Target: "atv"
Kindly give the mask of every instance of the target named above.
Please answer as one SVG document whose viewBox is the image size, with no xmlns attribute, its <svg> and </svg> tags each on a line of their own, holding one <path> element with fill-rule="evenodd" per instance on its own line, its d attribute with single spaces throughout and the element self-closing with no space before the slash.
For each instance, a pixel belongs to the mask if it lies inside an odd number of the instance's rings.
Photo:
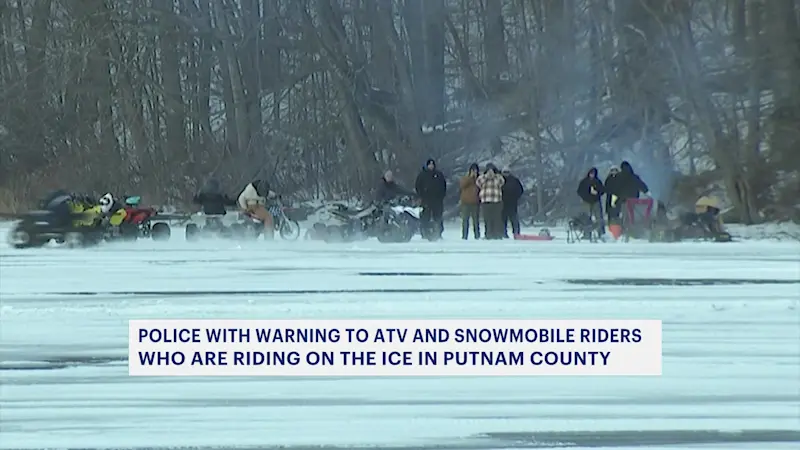
<svg viewBox="0 0 800 450">
<path fill-rule="evenodd" d="M 166 216 L 161 216 L 154 207 L 140 207 L 140 196 L 126 197 L 124 209 L 124 215 L 119 224 L 112 223 L 116 228 L 117 233 L 113 237 L 118 237 L 124 240 L 135 240 L 139 238 L 150 238 L 155 241 L 165 241 L 170 239 L 171 235 L 171 230 L 169 224 L 164 220 L 171 220 Z"/>
<path fill-rule="evenodd" d="M 381 242 L 385 243 L 394 242 L 409 242 L 419 231 L 419 217 L 418 208 L 403 206 L 412 203 L 406 196 L 391 202 L 374 203 L 362 209 L 351 208 L 340 204 L 334 205 L 328 212 L 333 219 L 340 223 L 331 225 L 315 224 L 307 236 L 311 239 L 319 239 L 329 242 L 352 242 L 375 237 Z"/>
</svg>

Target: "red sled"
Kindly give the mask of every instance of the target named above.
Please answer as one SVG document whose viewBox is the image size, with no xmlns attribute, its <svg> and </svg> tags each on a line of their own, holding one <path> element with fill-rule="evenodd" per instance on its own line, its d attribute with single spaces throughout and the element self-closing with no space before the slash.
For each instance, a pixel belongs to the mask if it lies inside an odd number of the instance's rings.
<svg viewBox="0 0 800 450">
<path fill-rule="evenodd" d="M 546 228 L 540 231 L 538 235 L 530 234 L 514 234 L 514 240 L 535 241 L 552 241 L 554 238 Z"/>
</svg>

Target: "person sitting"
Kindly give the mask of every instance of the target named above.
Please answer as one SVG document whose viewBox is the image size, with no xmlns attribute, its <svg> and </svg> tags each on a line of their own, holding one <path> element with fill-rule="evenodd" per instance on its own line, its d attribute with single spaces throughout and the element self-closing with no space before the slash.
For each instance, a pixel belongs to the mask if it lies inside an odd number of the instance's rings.
<svg viewBox="0 0 800 450">
<path fill-rule="evenodd" d="M 695 202 L 695 217 L 698 223 L 705 227 L 714 236 L 722 235 L 725 231 L 718 200 L 714 197 L 708 196 L 702 196 Z"/>
<path fill-rule="evenodd" d="M 416 194 L 400 185 L 394 180 L 392 170 L 387 170 L 381 178 L 377 188 L 376 201 L 379 203 L 389 202 L 400 196 L 407 196 L 414 197 Z"/>
<path fill-rule="evenodd" d="M 275 198 L 277 195 L 270 188 L 269 183 L 264 180 L 255 180 L 250 183 L 248 183 L 238 197 L 237 202 L 238 206 L 247 214 L 260 220 L 264 225 L 264 231 L 265 239 L 273 239 L 274 235 L 274 220 L 271 214 L 266 207 L 267 199 Z"/>
<path fill-rule="evenodd" d="M 228 195 L 221 192 L 220 183 L 214 179 L 210 179 L 200 191 L 193 199 L 193 203 L 200 205 L 202 209 L 203 214 L 209 216 L 223 216 L 227 213 L 226 206 L 236 206 L 237 202 L 229 197 Z"/>
<path fill-rule="evenodd" d="M 117 227 L 121 225 L 125 218 L 127 213 L 124 204 L 122 203 L 110 193 L 105 193 L 98 201 L 98 205 L 100 206 L 100 211 L 104 222 L 112 226 Z"/>
</svg>

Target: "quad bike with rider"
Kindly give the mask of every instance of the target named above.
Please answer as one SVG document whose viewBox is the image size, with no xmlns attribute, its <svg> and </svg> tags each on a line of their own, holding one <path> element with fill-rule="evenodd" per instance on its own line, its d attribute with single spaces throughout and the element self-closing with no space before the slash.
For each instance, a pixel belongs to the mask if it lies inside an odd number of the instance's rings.
<svg viewBox="0 0 800 450">
<path fill-rule="evenodd" d="M 88 197 L 76 194 L 70 194 L 63 190 L 54 192 L 41 203 L 41 209 L 23 214 L 15 224 L 9 234 L 9 243 L 16 249 L 41 247 L 53 240 L 71 247 L 85 247 L 95 245 L 103 240 L 102 212 L 100 206 L 95 204 Z"/>
<path fill-rule="evenodd" d="M 351 242 L 368 239 L 374 237 L 383 243 L 398 242 L 409 242 L 419 231 L 419 208 L 412 206 L 414 202 L 412 197 L 408 196 L 388 201 L 375 202 L 362 209 L 351 208 L 341 204 L 333 205 L 328 213 L 339 224 L 315 224 L 308 234 L 308 238 L 319 239 L 329 242 Z"/>
</svg>

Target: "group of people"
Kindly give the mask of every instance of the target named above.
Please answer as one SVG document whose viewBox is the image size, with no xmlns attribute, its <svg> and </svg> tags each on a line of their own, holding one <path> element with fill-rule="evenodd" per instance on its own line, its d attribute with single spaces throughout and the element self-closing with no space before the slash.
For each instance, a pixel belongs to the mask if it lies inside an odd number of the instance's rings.
<svg viewBox="0 0 800 450">
<path fill-rule="evenodd" d="M 591 168 L 579 184 L 577 190 L 578 195 L 587 207 L 587 211 L 593 222 L 598 222 L 602 225 L 603 219 L 603 206 L 605 206 L 605 217 L 609 225 L 619 223 L 622 213 L 622 208 L 629 199 L 638 199 L 643 194 L 649 194 L 649 187 L 634 170 L 629 162 L 623 161 L 619 167 L 612 167 L 605 181 L 600 181 L 597 168 Z M 718 200 L 714 197 L 702 196 L 696 201 L 693 212 L 684 213 L 681 217 L 676 229 L 682 234 L 687 234 L 688 229 L 694 227 L 713 237 L 718 237 L 726 235 L 721 217 L 721 211 Z M 656 217 L 656 222 L 666 222 L 665 204 L 659 202 Z M 604 232 L 604 225 L 596 228 L 602 236 Z M 605 195 L 605 205 L 602 200 Z"/>
<path fill-rule="evenodd" d="M 379 203 L 389 201 L 399 196 L 412 196 L 418 198 L 422 207 L 422 211 L 420 215 L 421 236 L 430 240 L 436 240 L 440 239 L 444 230 L 443 220 L 444 202 L 447 191 L 447 184 L 444 174 L 437 169 L 435 160 L 429 159 L 418 175 L 415 182 L 415 191 L 413 192 L 403 187 L 395 181 L 391 171 L 386 171 L 382 177 L 378 186 L 376 199 Z"/>
<path fill-rule="evenodd" d="M 605 195 L 605 216 L 609 224 L 619 221 L 622 213 L 622 207 L 628 199 L 639 198 L 641 194 L 649 194 L 649 189 L 647 185 L 633 169 L 629 161 L 623 161 L 619 167 L 612 167 L 604 182 L 600 180 L 597 168 L 592 167 L 580 182 L 577 189 L 577 194 L 586 205 L 590 216 L 594 220 L 602 222 L 604 209 L 602 200 Z M 600 232 L 603 233 L 603 227 L 599 227 Z"/>
<path fill-rule="evenodd" d="M 482 174 L 477 163 L 469 167 L 468 173 L 460 179 L 460 214 L 462 222 L 462 239 L 468 240 L 471 227 L 475 239 L 481 239 L 480 218 L 483 218 L 486 239 L 502 239 L 508 237 L 508 228 L 509 222 L 514 235 L 521 233 L 518 212 L 518 203 L 524 192 L 523 184 L 507 170 L 501 172 L 492 164 L 488 164 Z M 419 200 L 423 209 L 420 217 L 421 233 L 423 237 L 432 240 L 440 239 L 444 230 L 443 220 L 444 202 L 447 192 L 447 184 L 445 176 L 438 168 L 434 159 L 428 159 L 416 178 L 414 192 L 409 191 L 395 182 L 392 171 L 385 172 L 378 187 L 377 194 L 377 201 L 387 201 L 401 195 L 416 196 Z"/>
<path fill-rule="evenodd" d="M 524 188 L 520 180 L 507 169 L 500 172 L 495 165 L 489 163 L 482 174 L 478 164 L 472 164 L 469 168 L 468 173 L 461 178 L 459 183 L 460 191 L 460 212 L 462 224 L 462 240 L 468 240 L 471 222 L 474 239 L 480 239 L 480 217 L 483 216 L 485 239 L 492 240 L 508 238 L 508 225 L 511 224 L 512 234 L 516 236 L 520 234 L 520 225 L 518 211 L 518 204 L 524 192 Z"/>
</svg>

